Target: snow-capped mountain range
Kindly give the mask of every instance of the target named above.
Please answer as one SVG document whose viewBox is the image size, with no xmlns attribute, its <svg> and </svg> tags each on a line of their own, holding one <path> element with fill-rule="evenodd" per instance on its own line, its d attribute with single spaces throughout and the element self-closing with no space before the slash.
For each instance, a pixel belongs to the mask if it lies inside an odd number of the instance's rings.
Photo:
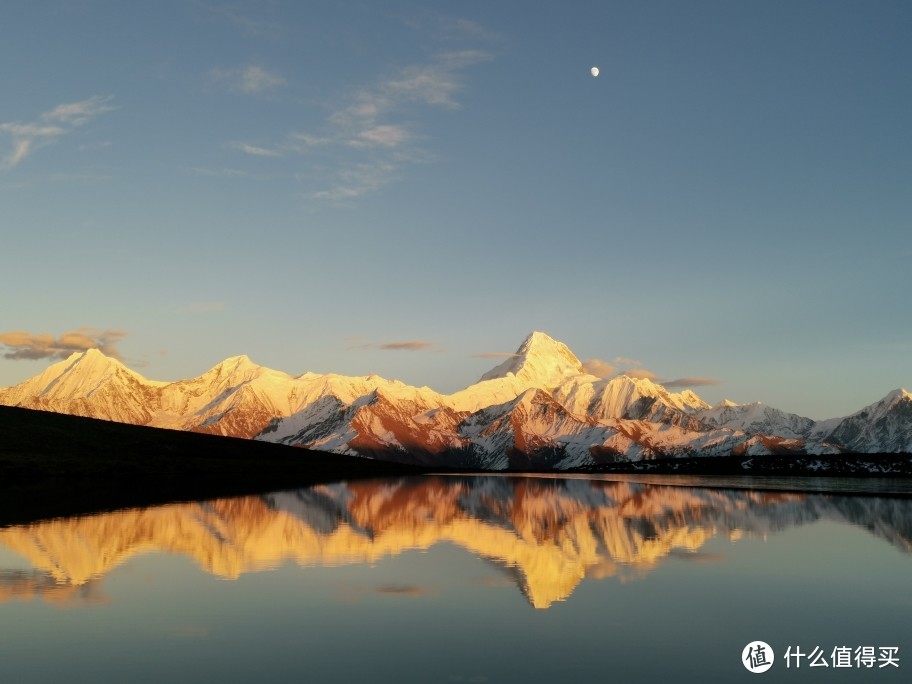
<svg viewBox="0 0 912 684">
<path fill-rule="evenodd" d="M 0 404 L 144 425 L 257 439 L 327 451 L 416 463 L 498 469 L 564 469 L 617 461 L 699 456 L 912 452 L 912 393 L 899 389 L 849 417 L 815 421 L 756 403 L 740 405 L 725 401 L 711 407 L 689 389 L 676 394 L 649 380 L 620 375 L 604 379 L 586 373 L 581 362 L 566 345 L 539 331 L 528 336 L 515 354 L 464 389 L 448 395 L 372 375 L 359 377 L 309 373 L 293 376 L 257 365 L 245 356 L 231 357 L 197 378 L 168 383 L 149 380 L 95 349 L 75 354 L 15 387 L 0 389 Z"/>
</svg>

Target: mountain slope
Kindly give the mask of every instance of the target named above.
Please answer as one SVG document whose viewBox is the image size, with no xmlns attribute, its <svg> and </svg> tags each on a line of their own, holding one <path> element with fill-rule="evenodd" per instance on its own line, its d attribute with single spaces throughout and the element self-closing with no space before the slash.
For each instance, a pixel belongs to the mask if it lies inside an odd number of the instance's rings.
<svg viewBox="0 0 912 684">
<path fill-rule="evenodd" d="M 586 415 L 598 420 L 602 420 L 623 417 L 636 403 L 645 398 L 657 399 L 661 404 L 680 411 L 688 412 L 709 407 L 696 394 L 689 390 L 681 393 L 672 393 L 662 386 L 645 379 L 638 379 L 623 375 L 607 379 L 601 379 L 587 374 L 569 378 L 554 391 L 554 398 L 570 410 L 579 415 Z"/>
<path fill-rule="evenodd" d="M 842 420 L 825 437 L 827 441 L 834 442 L 854 452 L 865 453 L 873 452 L 906 453 L 912 452 L 912 393 L 897 388 L 881 400 Z"/>
<path fill-rule="evenodd" d="M 584 373 L 582 363 L 565 344 L 553 339 L 544 333 L 535 331 L 527 337 L 513 356 L 482 376 L 481 381 L 514 376 L 528 387 L 539 387 L 546 388 L 555 387 L 567 379 Z"/>
<path fill-rule="evenodd" d="M 532 332 L 515 353 L 466 388 L 449 395 L 373 375 L 361 377 L 308 373 L 296 377 L 257 365 L 245 356 L 230 357 L 196 378 L 168 383 L 151 381 L 95 350 L 74 355 L 15 387 L 0 390 L 0 403 L 129 423 L 248 438 L 327 451 L 424 464 L 454 465 L 477 468 L 562 468 L 597 465 L 609 461 L 702 456 L 818 455 L 854 451 L 865 453 L 912 451 L 912 395 L 900 389 L 848 418 L 816 422 L 757 403 L 740 405 L 724 401 L 712 408 L 692 391 L 673 392 L 649 380 L 621 375 L 602 379 L 586 373 L 581 362 L 566 345 L 541 332 Z"/>
<path fill-rule="evenodd" d="M 14 387 L 0 390 L 0 404 L 141 425 L 147 424 L 158 409 L 161 386 L 165 384 L 147 380 L 115 359 L 106 356 L 95 348 L 85 352 L 72 354 L 68 359 L 52 365 L 40 374 Z"/>
<path fill-rule="evenodd" d="M 815 425 L 815 420 L 784 412 L 757 402 L 741 405 L 725 400 L 715 406 L 694 412 L 694 417 L 711 427 L 724 427 L 741 430 L 756 434 L 766 434 L 794 439 L 809 437 Z"/>
</svg>

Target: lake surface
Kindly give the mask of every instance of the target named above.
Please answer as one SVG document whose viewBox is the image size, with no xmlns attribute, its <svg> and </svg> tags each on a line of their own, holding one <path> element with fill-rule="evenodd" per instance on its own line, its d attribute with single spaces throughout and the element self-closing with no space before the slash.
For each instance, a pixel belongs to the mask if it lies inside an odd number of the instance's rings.
<svg viewBox="0 0 912 684">
<path fill-rule="evenodd" d="M 541 682 L 735 681 L 756 676 L 741 665 L 742 649 L 756 639 L 771 645 L 775 664 L 758 681 L 908 682 L 912 670 L 912 498 L 664 485 L 627 478 L 451 477 L 441 476 L 341 483 L 261 496 L 169 505 L 0 528 L 0 680 L 14 682 L 74 681 Z M 819 647 L 830 667 L 810 667 L 810 658 L 784 659 L 788 647 L 809 655 Z M 852 648 L 851 666 L 834 673 L 835 648 Z M 873 668 L 853 659 L 857 648 L 873 647 Z M 891 665 L 885 647 L 895 647 L 899 668 Z"/>
</svg>

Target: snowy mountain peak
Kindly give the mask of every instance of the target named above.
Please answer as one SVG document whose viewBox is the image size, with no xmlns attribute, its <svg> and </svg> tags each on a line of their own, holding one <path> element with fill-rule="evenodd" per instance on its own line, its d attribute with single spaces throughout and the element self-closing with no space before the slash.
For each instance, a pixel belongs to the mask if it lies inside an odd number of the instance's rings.
<svg viewBox="0 0 912 684">
<path fill-rule="evenodd" d="M 723 399 L 714 406 L 712 407 L 715 409 L 728 408 L 732 408 L 738 406 L 737 403 L 727 399 Z"/>
<path fill-rule="evenodd" d="M 545 333 L 536 331 L 531 333 L 524 341 L 513 356 L 482 376 L 481 381 L 503 378 L 511 375 L 531 385 L 543 387 L 555 387 L 570 377 L 584 374 L 582 363 L 565 344 L 554 339 Z"/>
<path fill-rule="evenodd" d="M 203 377 L 211 377 L 220 378 L 225 377 L 244 376 L 249 377 L 268 370 L 252 361 L 247 355 L 240 355 L 227 358 L 208 371 Z"/>
<path fill-rule="evenodd" d="M 891 411 L 903 402 L 912 400 L 912 393 L 900 388 L 890 392 L 880 400 L 869 405 L 848 417 L 851 418 L 860 416 L 872 421 L 878 420 Z"/>
<path fill-rule="evenodd" d="M 120 371 L 137 378 L 142 377 L 128 369 L 123 363 L 116 359 L 108 356 L 99 350 L 94 348 L 72 354 L 68 359 L 60 363 L 52 365 L 49 369 L 59 370 L 58 379 L 68 378 L 70 383 L 77 379 L 80 386 L 95 383 Z"/>
<path fill-rule="evenodd" d="M 258 368 L 259 366 L 252 361 L 247 355 L 239 355 L 226 358 L 218 365 L 225 369 L 233 369 Z"/>
<path fill-rule="evenodd" d="M 828 430 L 835 423 L 835 428 L 824 435 L 828 441 L 837 443 L 852 451 L 864 453 L 877 452 L 912 452 L 912 394 L 903 389 L 896 389 L 880 400 L 841 420 L 822 421 L 821 425 Z"/>
<path fill-rule="evenodd" d="M 66 361 L 75 362 L 79 362 L 84 364 L 102 367 L 117 366 L 124 365 L 117 360 L 106 355 L 97 348 L 91 348 L 84 351 L 71 354 Z"/>
<path fill-rule="evenodd" d="M 887 394 L 882 401 L 887 404 L 892 405 L 901 400 L 912 400 L 912 393 L 902 388 L 898 388 Z"/>
</svg>

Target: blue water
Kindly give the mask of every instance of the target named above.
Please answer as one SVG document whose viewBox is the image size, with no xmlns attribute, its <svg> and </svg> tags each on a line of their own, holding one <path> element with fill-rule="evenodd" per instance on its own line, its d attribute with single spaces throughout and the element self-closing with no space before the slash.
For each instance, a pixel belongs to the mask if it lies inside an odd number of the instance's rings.
<svg viewBox="0 0 912 684">
<path fill-rule="evenodd" d="M 758 681 L 907 681 L 912 667 L 912 499 L 657 485 L 630 481 L 500 477 L 427 477 L 330 485 L 257 497 L 163 506 L 0 529 L 0 674 L 3 681 L 264 681 L 367 682 L 734 681 L 755 676 L 740 665 L 742 647 L 758 638 L 771 645 L 777 662 Z M 788 647 L 829 652 L 835 647 L 898 647 L 899 667 L 849 668 L 785 668 L 783 656 Z"/>
</svg>

